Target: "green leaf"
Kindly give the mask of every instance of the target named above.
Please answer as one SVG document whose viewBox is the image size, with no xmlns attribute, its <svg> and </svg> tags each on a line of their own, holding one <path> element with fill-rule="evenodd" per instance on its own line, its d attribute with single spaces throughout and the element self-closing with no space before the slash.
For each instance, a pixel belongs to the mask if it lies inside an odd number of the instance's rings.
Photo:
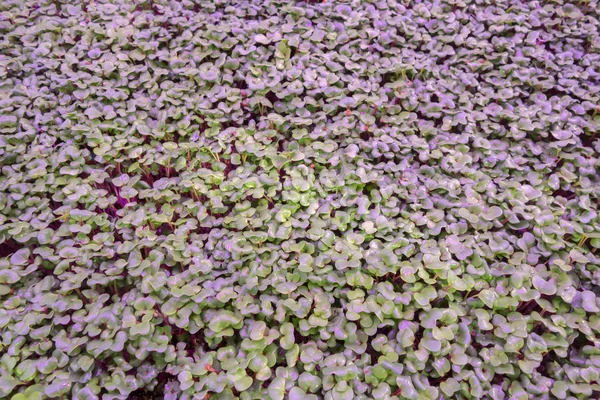
<svg viewBox="0 0 600 400">
<path fill-rule="evenodd" d="M 11 376 L 7 374 L 2 374 L 2 376 L 0 376 L 0 395 L 4 397 L 4 396 L 8 396 L 13 390 L 20 382 L 18 380 Z"/>
<path fill-rule="evenodd" d="M 419 292 L 413 294 L 414 298 L 417 303 L 421 306 L 425 306 L 429 305 L 431 301 L 437 297 L 437 291 L 431 286 L 426 286 Z"/>
</svg>

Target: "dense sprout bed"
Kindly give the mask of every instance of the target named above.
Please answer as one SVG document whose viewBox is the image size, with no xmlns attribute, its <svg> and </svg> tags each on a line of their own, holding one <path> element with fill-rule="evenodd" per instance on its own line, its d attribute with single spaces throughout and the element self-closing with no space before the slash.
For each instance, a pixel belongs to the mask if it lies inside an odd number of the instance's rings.
<svg viewBox="0 0 600 400">
<path fill-rule="evenodd" d="M 309 3 L 286 1 L 47 1 L 5 0 L 0 3 L 0 166 L 0 398 L 14 399 L 366 399 L 583 399 L 600 397 L 600 329 L 599 106 L 600 70 L 598 1 L 368 1 Z"/>
</svg>

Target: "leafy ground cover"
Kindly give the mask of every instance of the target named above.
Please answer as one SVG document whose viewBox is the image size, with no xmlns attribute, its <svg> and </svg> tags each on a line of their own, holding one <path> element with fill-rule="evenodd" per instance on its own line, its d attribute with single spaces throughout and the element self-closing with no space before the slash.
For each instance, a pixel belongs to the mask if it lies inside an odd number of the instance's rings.
<svg viewBox="0 0 600 400">
<path fill-rule="evenodd" d="M 303 2 L 287 1 L 56 1 L 5 0 L 0 3 L 0 398 L 15 399 L 372 399 L 584 399 L 600 397 L 599 138 L 600 39 L 597 1 L 521 1 L 495 0 Z"/>
</svg>

